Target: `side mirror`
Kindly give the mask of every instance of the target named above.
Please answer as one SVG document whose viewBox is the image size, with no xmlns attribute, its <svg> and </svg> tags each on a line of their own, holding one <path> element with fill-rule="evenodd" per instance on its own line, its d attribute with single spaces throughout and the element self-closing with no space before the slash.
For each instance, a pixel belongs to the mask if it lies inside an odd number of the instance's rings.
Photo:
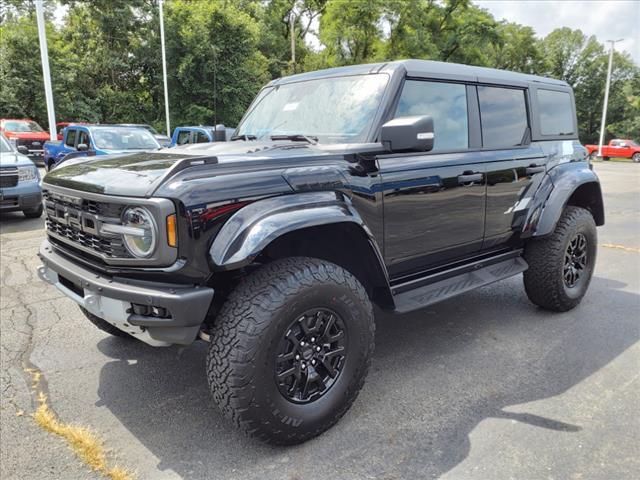
<svg viewBox="0 0 640 480">
<path fill-rule="evenodd" d="M 82 152 L 83 151 L 88 151 L 89 149 L 88 145 L 83 143 L 77 145 L 77 150 Z"/>
<path fill-rule="evenodd" d="M 423 116 L 415 116 L 401 117 L 393 119 L 384 124 L 381 129 L 381 142 L 386 149 L 393 152 L 404 151 L 429 151 L 433 148 L 434 136 L 433 120 L 431 116 L 425 115 Z"/>
<path fill-rule="evenodd" d="M 24 155 L 28 155 L 29 153 L 29 151 L 27 147 L 23 145 L 21 145 L 17 147 L 17 152 Z"/>
</svg>

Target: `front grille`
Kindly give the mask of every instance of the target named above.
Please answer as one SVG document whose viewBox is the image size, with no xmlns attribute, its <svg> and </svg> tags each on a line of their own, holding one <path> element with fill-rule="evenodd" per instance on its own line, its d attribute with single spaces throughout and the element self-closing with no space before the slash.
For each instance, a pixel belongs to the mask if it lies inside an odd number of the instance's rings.
<svg viewBox="0 0 640 480">
<path fill-rule="evenodd" d="M 104 259 L 124 259 L 132 257 L 124 245 L 121 237 L 112 235 L 104 236 L 100 234 L 100 224 L 105 223 L 120 223 L 120 215 L 125 205 L 107 203 L 61 195 L 56 195 L 46 190 L 43 193 L 46 215 L 46 227 L 50 236 L 61 242 Z"/>
<path fill-rule="evenodd" d="M 34 150 L 38 150 L 39 151 L 43 150 L 43 147 L 45 140 L 40 140 L 22 139 L 18 138 L 17 140 L 16 138 L 16 147 L 19 146 L 23 146 L 27 147 L 30 151 Z"/>
<path fill-rule="evenodd" d="M 18 183 L 18 171 L 17 167 L 6 167 L 4 168 L 0 168 L 0 188 L 15 187 Z"/>
</svg>

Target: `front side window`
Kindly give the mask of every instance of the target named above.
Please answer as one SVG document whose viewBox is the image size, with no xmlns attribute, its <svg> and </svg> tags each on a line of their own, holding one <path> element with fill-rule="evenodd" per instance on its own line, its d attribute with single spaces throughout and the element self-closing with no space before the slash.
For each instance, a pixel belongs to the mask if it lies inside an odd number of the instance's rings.
<svg viewBox="0 0 640 480">
<path fill-rule="evenodd" d="M 315 137 L 322 143 L 355 143 L 364 141 L 378 109 L 389 78 L 387 74 L 370 74 L 318 79 L 267 87 L 259 94 L 249 112 L 237 129 L 236 135 L 254 136 L 259 139 L 267 139 L 275 135 L 305 135 Z"/>
<path fill-rule="evenodd" d="M 537 96 L 540 125 L 540 130 L 543 135 L 571 135 L 575 134 L 574 123 L 573 108 L 570 95 L 568 92 L 555 91 L 542 89 L 537 89 Z"/>
<path fill-rule="evenodd" d="M 186 130 L 183 130 L 178 133 L 177 141 L 177 145 L 181 145 L 188 144 L 189 142 L 190 132 Z"/>
<path fill-rule="evenodd" d="M 524 141 L 528 126 L 525 96 L 524 90 L 496 87 L 478 86 L 478 93 L 481 119 L 483 146 L 487 148 L 505 148 L 522 145 Z"/>
<path fill-rule="evenodd" d="M 78 141 L 78 145 L 83 144 L 90 146 L 90 141 L 88 133 L 84 131 L 79 131 Z"/>
<path fill-rule="evenodd" d="M 70 147 L 75 147 L 75 142 L 77 133 L 77 129 L 69 129 L 68 128 L 66 137 L 65 144 Z"/>
<path fill-rule="evenodd" d="M 461 84 L 412 80 L 406 80 L 396 111 L 395 117 L 401 117 L 419 115 L 429 115 L 433 118 L 434 130 L 434 146 L 432 151 L 443 150 L 455 150 L 468 148 L 468 120 L 466 86 Z"/>
</svg>

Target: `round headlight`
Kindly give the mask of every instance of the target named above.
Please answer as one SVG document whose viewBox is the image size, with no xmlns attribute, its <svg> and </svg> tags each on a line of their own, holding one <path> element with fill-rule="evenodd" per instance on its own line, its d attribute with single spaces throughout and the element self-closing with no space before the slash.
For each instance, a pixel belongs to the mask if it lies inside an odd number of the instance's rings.
<svg viewBox="0 0 640 480">
<path fill-rule="evenodd" d="M 123 215 L 123 225 L 132 228 L 132 230 L 123 234 L 123 239 L 128 250 L 136 257 L 145 258 L 153 254 L 156 245 L 157 229 L 153 217 L 147 209 L 140 207 L 131 207 L 126 209 Z"/>
</svg>

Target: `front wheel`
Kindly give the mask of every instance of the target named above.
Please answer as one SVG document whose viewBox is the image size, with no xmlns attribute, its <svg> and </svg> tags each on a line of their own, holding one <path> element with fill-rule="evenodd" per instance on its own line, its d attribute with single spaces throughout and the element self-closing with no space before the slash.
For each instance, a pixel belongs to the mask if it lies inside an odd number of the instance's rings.
<svg viewBox="0 0 640 480">
<path fill-rule="evenodd" d="M 26 218 L 40 218 L 43 212 L 43 206 L 41 203 L 39 206 L 33 209 L 23 210 L 23 213 Z"/>
<path fill-rule="evenodd" d="M 317 436 L 335 424 L 351 406 L 363 385 L 369 366 L 374 343 L 374 326 L 372 306 L 363 287 L 353 275 L 335 264 L 311 258 L 296 257 L 279 260 L 262 267 L 245 278 L 231 294 L 221 310 L 214 326 L 207 357 L 207 375 L 213 398 L 226 416 L 245 432 L 274 444 L 296 444 Z"/>
<path fill-rule="evenodd" d="M 597 161 L 598 157 L 598 152 L 596 151 L 594 151 L 589 155 L 590 161 Z"/>
<path fill-rule="evenodd" d="M 530 266 L 523 274 L 526 293 L 533 303 L 548 310 L 563 312 L 571 309 L 578 305 L 587 291 L 593 272 L 596 258 L 597 234 L 595 222 L 590 212 L 584 208 L 568 206 L 563 213 L 553 233 L 540 239 L 530 240 L 525 247 L 524 257 Z"/>
</svg>

